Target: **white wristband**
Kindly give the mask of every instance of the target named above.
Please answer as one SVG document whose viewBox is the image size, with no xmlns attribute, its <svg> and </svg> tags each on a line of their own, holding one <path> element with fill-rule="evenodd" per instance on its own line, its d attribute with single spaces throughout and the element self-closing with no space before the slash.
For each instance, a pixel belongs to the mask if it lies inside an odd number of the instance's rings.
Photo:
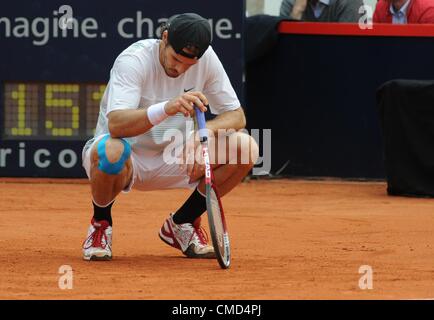
<svg viewBox="0 0 434 320">
<path fill-rule="evenodd" d="M 168 117 L 166 113 L 164 108 L 166 104 L 169 101 L 163 101 L 165 102 L 158 103 L 150 106 L 147 110 L 147 114 L 148 118 L 152 125 L 157 125 Z"/>
</svg>

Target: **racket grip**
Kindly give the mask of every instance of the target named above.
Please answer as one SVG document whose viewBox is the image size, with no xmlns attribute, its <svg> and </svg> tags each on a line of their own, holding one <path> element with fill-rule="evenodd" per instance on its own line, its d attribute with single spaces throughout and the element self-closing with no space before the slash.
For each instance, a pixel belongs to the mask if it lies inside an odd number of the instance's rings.
<svg viewBox="0 0 434 320">
<path fill-rule="evenodd" d="M 208 138 L 208 133 L 206 127 L 206 123 L 204 114 L 195 104 L 195 111 L 198 125 L 200 141 L 206 141 Z"/>
</svg>

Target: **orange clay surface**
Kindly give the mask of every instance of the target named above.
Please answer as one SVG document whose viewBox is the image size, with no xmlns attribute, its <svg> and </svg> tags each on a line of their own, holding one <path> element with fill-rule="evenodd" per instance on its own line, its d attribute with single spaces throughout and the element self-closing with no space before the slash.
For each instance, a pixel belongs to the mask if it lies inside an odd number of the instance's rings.
<svg viewBox="0 0 434 320">
<path fill-rule="evenodd" d="M 134 190 L 129 194 L 119 196 L 114 206 L 114 259 L 109 262 L 86 262 L 81 259 L 81 248 L 91 216 L 90 187 L 85 180 L 20 180 L 2 178 L 0 184 L 0 298 L 5 299 L 425 299 L 434 298 L 434 200 L 387 196 L 385 183 L 323 181 L 319 182 L 290 180 L 252 181 L 243 183 L 223 199 L 227 215 L 233 255 L 231 269 L 221 271 L 216 260 L 195 260 L 184 258 L 181 253 L 163 243 L 156 235 L 165 218 L 183 202 L 189 194 L 189 190 L 142 192 Z M 73 290 L 59 290 L 59 268 L 63 265 L 70 265 L 73 270 Z M 359 268 L 363 265 L 370 265 L 373 271 L 373 290 L 359 289 Z"/>
</svg>

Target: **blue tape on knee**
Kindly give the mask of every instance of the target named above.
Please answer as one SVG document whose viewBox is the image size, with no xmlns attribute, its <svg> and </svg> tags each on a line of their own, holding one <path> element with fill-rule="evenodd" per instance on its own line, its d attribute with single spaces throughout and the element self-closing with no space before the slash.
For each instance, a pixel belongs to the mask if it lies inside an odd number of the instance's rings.
<svg viewBox="0 0 434 320">
<path fill-rule="evenodd" d="M 105 152 L 106 146 L 106 141 L 111 136 L 107 135 L 101 139 L 98 144 L 97 150 L 99 158 L 99 162 L 98 167 L 101 171 L 108 174 L 113 175 L 119 174 L 122 170 L 126 161 L 127 161 L 130 156 L 131 152 L 131 148 L 128 142 L 123 139 L 120 139 L 124 147 L 124 150 L 120 158 L 117 162 L 113 163 L 109 162 L 107 158 L 106 151 Z"/>
</svg>

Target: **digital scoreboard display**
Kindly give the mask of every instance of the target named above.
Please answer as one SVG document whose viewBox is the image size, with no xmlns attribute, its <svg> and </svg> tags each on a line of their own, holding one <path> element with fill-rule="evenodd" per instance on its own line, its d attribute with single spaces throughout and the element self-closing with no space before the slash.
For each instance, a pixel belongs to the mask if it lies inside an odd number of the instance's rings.
<svg viewBox="0 0 434 320">
<path fill-rule="evenodd" d="M 64 139 L 85 140 L 93 136 L 99 113 L 100 102 L 107 84 L 49 83 L 23 83 L 19 82 L 13 83 L 5 82 L 4 87 L 3 102 L 4 108 L 2 132 L 3 139 L 13 140 L 23 138 L 37 140 Z"/>
</svg>

